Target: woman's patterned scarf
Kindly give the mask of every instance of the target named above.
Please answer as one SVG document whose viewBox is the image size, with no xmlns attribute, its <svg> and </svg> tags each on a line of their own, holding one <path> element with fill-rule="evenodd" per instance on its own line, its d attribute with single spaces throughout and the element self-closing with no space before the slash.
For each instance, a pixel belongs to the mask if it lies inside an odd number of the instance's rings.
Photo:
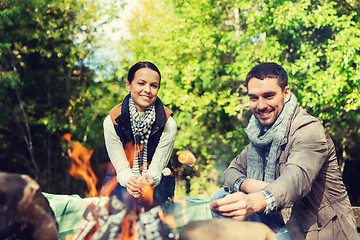
<svg viewBox="0 0 360 240">
<path fill-rule="evenodd" d="M 147 169 L 147 145 L 148 141 L 151 131 L 151 127 L 155 120 L 155 108 L 154 104 L 146 108 L 144 114 L 140 114 L 137 110 L 132 98 L 130 98 L 129 101 L 130 120 L 132 132 L 134 136 L 135 146 L 134 163 L 133 161 L 132 173 L 136 176 L 141 176 L 142 173 L 146 173 Z"/>
<path fill-rule="evenodd" d="M 251 142 L 248 152 L 247 171 L 247 177 L 263 181 L 270 182 L 275 181 L 275 170 L 278 147 L 284 138 L 291 118 L 297 105 L 297 99 L 291 92 L 291 96 L 289 100 L 284 106 L 281 113 L 271 127 L 271 128 L 266 130 L 264 126 L 263 127 L 253 114 L 247 127 L 246 132 Z M 269 151 L 268 158 L 266 158 L 265 153 L 268 149 Z"/>
</svg>

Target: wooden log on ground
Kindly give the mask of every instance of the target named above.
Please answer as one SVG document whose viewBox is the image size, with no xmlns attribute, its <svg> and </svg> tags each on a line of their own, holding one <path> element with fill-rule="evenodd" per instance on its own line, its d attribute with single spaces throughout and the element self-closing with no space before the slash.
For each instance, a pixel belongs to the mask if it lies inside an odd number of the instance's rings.
<svg viewBox="0 0 360 240">
<path fill-rule="evenodd" d="M 264 224 L 256 222 L 244 221 L 237 221 L 229 219 L 222 218 L 213 219 L 202 221 L 196 221 L 188 223 L 184 228 L 180 236 L 180 240 L 217 240 L 221 239 L 242 240 L 277 240 L 275 234 L 269 227 Z"/>
<path fill-rule="evenodd" d="M 58 228 L 54 214 L 46 198 L 42 195 L 39 184 L 27 175 L 15 174 L 0 172 L 0 239 L 15 240 L 15 239 L 38 240 L 57 240 L 59 237 Z"/>
</svg>

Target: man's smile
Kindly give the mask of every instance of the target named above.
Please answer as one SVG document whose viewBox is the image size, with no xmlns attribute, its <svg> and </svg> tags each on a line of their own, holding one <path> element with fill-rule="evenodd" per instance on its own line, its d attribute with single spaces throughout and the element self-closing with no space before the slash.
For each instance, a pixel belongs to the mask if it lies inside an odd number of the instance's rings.
<svg viewBox="0 0 360 240">
<path fill-rule="evenodd" d="M 270 115 L 272 111 L 266 112 L 259 112 L 258 110 L 257 115 L 262 119 L 267 119 Z"/>
</svg>

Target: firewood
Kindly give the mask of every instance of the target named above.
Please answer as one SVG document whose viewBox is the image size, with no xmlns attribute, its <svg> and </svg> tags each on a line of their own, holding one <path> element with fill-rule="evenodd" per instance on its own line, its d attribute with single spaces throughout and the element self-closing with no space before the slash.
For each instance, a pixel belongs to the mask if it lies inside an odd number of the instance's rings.
<svg viewBox="0 0 360 240">
<path fill-rule="evenodd" d="M 180 235 L 180 240 L 217 240 L 221 239 L 242 240 L 275 240 L 277 239 L 274 232 L 268 227 L 264 224 L 256 222 L 244 221 L 237 221 L 229 219 L 221 218 L 208 220 L 200 221 L 194 221 L 187 224 Z"/>
<path fill-rule="evenodd" d="M 1 172 L 0 173 L 0 239 L 15 240 L 15 239 L 38 240 L 57 240 L 59 236 L 57 223 L 53 212 L 47 200 L 42 194 L 38 183 L 27 175 L 16 174 Z"/>
</svg>

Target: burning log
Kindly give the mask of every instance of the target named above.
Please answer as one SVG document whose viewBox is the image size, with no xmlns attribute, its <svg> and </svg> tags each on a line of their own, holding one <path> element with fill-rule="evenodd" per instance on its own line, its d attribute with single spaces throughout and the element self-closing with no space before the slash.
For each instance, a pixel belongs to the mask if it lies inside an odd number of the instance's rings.
<svg viewBox="0 0 360 240">
<path fill-rule="evenodd" d="M 147 211 L 135 209 L 128 209 L 115 195 L 110 196 L 108 205 L 102 207 L 90 204 L 86 210 L 83 217 L 85 218 L 87 222 L 85 226 L 70 239 L 73 240 L 103 240 L 121 239 L 152 240 L 173 239 L 173 235 L 170 231 L 166 223 L 161 220 L 160 215 L 162 212 L 160 206 L 154 207 Z"/>
<path fill-rule="evenodd" d="M 14 174 L 0 172 L 0 239 L 4 239 L 13 240 L 17 239 L 38 240 L 57 240 L 59 237 L 56 219 L 52 210 L 47 200 L 42 194 L 39 186 L 33 179 L 26 175 Z"/>
</svg>

